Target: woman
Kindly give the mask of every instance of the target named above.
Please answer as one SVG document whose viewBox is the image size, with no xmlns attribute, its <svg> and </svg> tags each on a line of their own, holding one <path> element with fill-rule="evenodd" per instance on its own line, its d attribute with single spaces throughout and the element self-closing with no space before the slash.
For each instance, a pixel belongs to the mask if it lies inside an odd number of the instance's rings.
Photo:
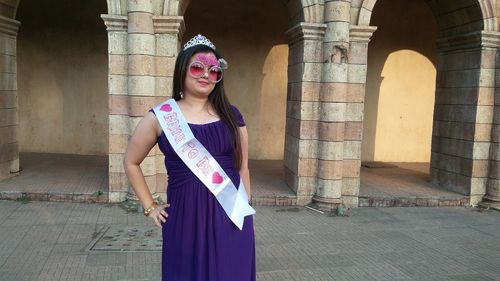
<svg viewBox="0 0 500 281">
<path fill-rule="evenodd" d="M 133 188 L 145 210 L 145 214 L 158 226 L 162 228 L 163 238 L 162 261 L 162 281 L 255 281 L 255 246 L 252 216 L 245 216 L 242 230 L 235 226 L 210 190 L 199 180 L 175 152 L 165 135 L 155 113 L 151 109 L 140 122 L 129 142 L 124 161 L 125 170 Z M 212 43 L 202 35 L 197 35 L 186 44 L 177 57 L 173 81 L 173 97 L 195 137 L 215 159 L 236 187 L 242 179 L 246 192 L 250 197 L 250 183 L 248 165 L 248 135 L 243 118 L 237 108 L 230 105 L 224 90 L 222 69 L 227 66 Z M 168 176 L 167 198 L 169 203 L 161 207 L 154 202 L 139 165 L 157 142 L 164 155 Z"/>
</svg>

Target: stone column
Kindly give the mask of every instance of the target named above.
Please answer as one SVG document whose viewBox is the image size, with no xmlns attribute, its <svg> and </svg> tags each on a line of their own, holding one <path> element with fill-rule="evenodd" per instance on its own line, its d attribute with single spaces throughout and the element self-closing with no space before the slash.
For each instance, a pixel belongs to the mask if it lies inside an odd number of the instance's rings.
<svg viewBox="0 0 500 281">
<path fill-rule="evenodd" d="M 129 188 L 129 184 L 122 165 L 123 156 L 128 142 L 129 134 L 129 108 L 127 92 L 128 55 L 127 50 L 127 30 L 128 20 L 126 16 L 114 15 L 101 15 L 107 27 L 108 35 L 108 59 L 109 63 L 108 82 L 109 99 L 108 97 L 109 118 L 109 202 L 120 202 L 124 200 Z"/>
<path fill-rule="evenodd" d="M 493 119 L 489 163 L 489 169 L 488 180 L 485 199 L 494 202 L 497 209 L 500 209 L 500 78 L 500 32 L 489 32 L 489 41 L 492 45 L 491 47 L 495 52 L 495 71 L 496 77 L 494 91 L 494 104 Z"/>
<path fill-rule="evenodd" d="M 153 21 L 156 44 L 155 59 L 155 97 L 157 103 L 169 98 L 172 96 L 173 76 L 175 66 L 175 62 L 179 51 L 182 38 L 185 29 L 183 16 L 154 16 Z M 156 190 L 165 201 L 167 199 L 165 193 L 167 182 L 167 177 L 164 162 L 164 155 L 159 149 L 155 149 L 156 173 Z"/>
<path fill-rule="evenodd" d="M 19 156 L 17 136 L 18 124 L 17 79 L 16 46 L 17 35 L 20 22 L 0 15 L 0 180 L 14 176 L 19 173 Z"/>
<path fill-rule="evenodd" d="M 129 0 L 127 8 L 128 14 L 128 32 L 127 36 L 128 56 L 128 63 L 127 90 L 129 111 L 127 127 L 129 135 L 132 135 L 137 125 L 150 108 L 155 105 L 158 101 L 155 96 L 155 89 L 156 71 L 155 67 L 156 41 L 153 24 L 153 5 L 151 0 Z M 141 168 L 147 184 L 155 200 L 160 196 L 156 192 L 156 162 L 157 146 L 149 152 L 141 164 Z M 127 200 L 136 202 L 137 198 L 129 185 L 128 189 Z M 123 155 L 121 155 L 120 163 L 123 163 Z"/>
<path fill-rule="evenodd" d="M 367 64 L 368 46 L 370 39 L 378 27 L 372 26 L 360 26 L 352 25 L 350 28 L 350 46 L 348 59 L 349 63 L 347 94 L 345 98 L 346 104 L 346 113 L 344 133 L 344 158 L 342 185 L 342 200 L 347 205 L 354 206 L 358 206 L 358 202 L 360 183 L 361 155 L 362 142 L 364 102 L 367 71 Z"/>
<path fill-rule="evenodd" d="M 486 191 L 490 161 L 490 150 L 493 119 L 495 86 L 495 59 L 497 44 L 492 41 L 490 32 L 480 31 L 470 33 L 438 38 L 438 70 L 431 161 L 431 181 L 435 184 L 446 189 L 470 196 L 470 205 L 476 205 L 481 201 Z"/>
<path fill-rule="evenodd" d="M 327 26 L 326 32 L 323 42 L 323 69 L 321 77 L 320 100 L 318 155 L 318 164 L 317 187 L 313 200 L 320 208 L 331 209 L 342 203 L 341 198 L 344 157 L 344 136 L 346 112 L 346 97 L 348 81 L 348 66 L 350 1 L 325 0 L 325 22 Z"/>
<path fill-rule="evenodd" d="M 288 79 L 286 124 L 284 162 L 286 183 L 297 193 L 297 204 L 302 205 L 309 203 L 315 191 L 317 179 L 318 161 L 318 137 L 319 101 L 320 84 L 322 73 L 322 43 L 326 28 L 325 24 L 302 23 L 290 28 L 286 33 L 289 39 Z"/>
</svg>

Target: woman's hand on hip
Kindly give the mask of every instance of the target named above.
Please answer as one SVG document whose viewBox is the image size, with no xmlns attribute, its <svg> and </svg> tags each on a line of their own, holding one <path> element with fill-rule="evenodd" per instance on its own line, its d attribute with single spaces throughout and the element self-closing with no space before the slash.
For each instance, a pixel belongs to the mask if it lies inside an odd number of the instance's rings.
<svg viewBox="0 0 500 281">
<path fill-rule="evenodd" d="M 168 215 L 166 211 L 166 207 L 167 209 L 170 205 L 171 204 L 166 204 L 164 205 L 158 205 L 154 210 L 149 213 L 148 217 L 151 218 L 158 227 L 162 228 L 162 223 L 165 223 L 167 219 Z"/>
</svg>

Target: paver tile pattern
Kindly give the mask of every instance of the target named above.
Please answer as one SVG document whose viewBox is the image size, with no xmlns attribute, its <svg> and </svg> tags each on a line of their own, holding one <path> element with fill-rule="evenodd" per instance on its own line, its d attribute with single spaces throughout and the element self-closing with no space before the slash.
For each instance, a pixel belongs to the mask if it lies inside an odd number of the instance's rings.
<svg viewBox="0 0 500 281">
<path fill-rule="evenodd" d="M 351 210 L 349 217 L 333 217 L 317 213 L 302 207 L 288 206 L 256 206 L 255 224 L 257 267 L 257 277 L 259 281 L 284 280 L 500 280 L 500 212 L 461 207 L 453 208 L 359 208 Z M 0 280 L 11 281 L 72 280 L 161 280 L 161 255 L 160 248 L 143 251 L 92 247 L 103 241 L 108 229 L 151 229 L 152 223 L 141 214 L 128 212 L 117 204 L 57 202 L 23 202 L 0 200 Z M 149 235 L 154 239 L 158 239 L 158 235 Z M 152 233 L 147 231 L 137 233 Z"/>
</svg>

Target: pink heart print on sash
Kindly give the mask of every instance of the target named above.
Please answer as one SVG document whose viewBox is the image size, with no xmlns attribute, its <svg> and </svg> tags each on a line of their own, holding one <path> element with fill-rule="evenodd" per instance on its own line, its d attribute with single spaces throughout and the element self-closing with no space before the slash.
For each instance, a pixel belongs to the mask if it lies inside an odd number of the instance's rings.
<svg viewBox="0 0 500 281">
<path fill-rule="evenodd" d="M 165 104 L 161 106 L 160 110 L 163 111 L 168 112 L 172 111 L 172 107 L 168 104 Z"/>
<path fill-rule="evenodd" d="M 217 184 L 219 184 L 223 182 L 223 178 L 222 177 L 218 172 L 214 172 L 212 176 L 212 183 Z"/>
</svg>

